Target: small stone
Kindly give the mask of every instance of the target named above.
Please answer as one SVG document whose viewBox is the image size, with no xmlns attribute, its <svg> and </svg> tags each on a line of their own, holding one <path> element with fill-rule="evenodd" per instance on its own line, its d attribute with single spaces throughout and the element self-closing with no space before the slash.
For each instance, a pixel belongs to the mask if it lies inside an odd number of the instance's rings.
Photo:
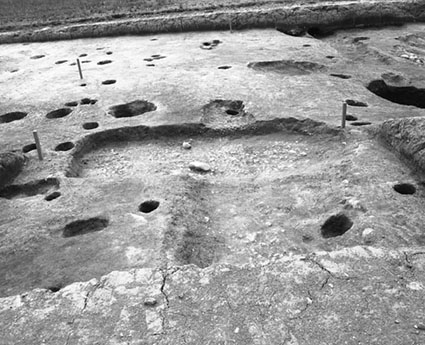
<svg viewBox="0 0 425 345">
<path fill-rule="evenodd" d="M 401 322 L 398 320 L 393 321 L 397 324 L 399 324 Z"/>
<path fill-rule="evenodd" d="M 182 147 L 187 150 L 191 149 L 192 146 L 191 145 L 189 142 L 183 142 Z"/>
<path fill-rule="evenodd" d="M 367 229 L 363 230 L 362 235 L 362 237 L 366 237 L 370 235 L 374 232 L 374 229 L 370 228 L 365 228 Z"/>
<path fill-rule="evenodd" d="M 268 227 L 270 227 L 274 224 L 271 222 L 267 222 L 264 224 Z"/>
<path fill-rule="evenodd" d="M 156 299 L 152 297 L 149 297 L 144 300 L 144 305 L 147 306 L 155 306 L 157 304 L 157 300 Z"/>
<path fill-rule="evenodd" d="M 414 327 L 420 330 L 425 331 L 425 324 L 419 324 Z"/>
<path fill-rule="evenodd" d="M 362 236 L 364 243 L 369 245 L 373 243 L 377 240 L 377 237 L 375 233 L 375 230 L 371 228 L 367 228 L 363 230 L 362 235 Z"/>
<path fill-rule="evenodd" d="M 255 241 L 257 237 L 257 233 L 251 233 L 247 235 L 246 236 L 246 237 L 249 242 L 253 242 Z M 242 237 L 244 236 L 242 235 L 241 235 Z"/>
<path fill-rule="evenodd" d="M 366 212 L 367 210 L 367 209 L 360 201 L 355 198 L 349 198 L 342 201 L 343 205 L 344 203 L 344 208 L 347 209 L 352 209 L 361 211 Z"/>
<path fill-rule="evenodd" d="M 211 167 L 206 163 L 201 162 L 197 161 L 196 161 L 189 164 L 189 168 L 194 171 L 203 172 L 209 172 L 211 169 Z"/>
</svg>

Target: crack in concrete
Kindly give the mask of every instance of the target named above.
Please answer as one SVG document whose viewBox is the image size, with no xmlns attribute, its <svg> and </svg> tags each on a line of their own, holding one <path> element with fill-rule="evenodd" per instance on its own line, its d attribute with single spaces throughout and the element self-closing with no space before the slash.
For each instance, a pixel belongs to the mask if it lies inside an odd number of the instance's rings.
<svg viewBox="0 0 425 345">
<path fill-rule="evenodd" d="M 161 270 L 162 278 L 162 283 L 160 289 L 161 294 L 164 296 L 165 303 L 165 307 L 161 312 L 160 310 L 161 319 L 162 325 L 161 323 L 162 330 L 162 334 L 167 333 L 163 330 L 165 330 L 167 316 L 167 312 L 170 307 L 170 303 L 169 298 L 166 292 L 165 293 L 165 288 L 167 281 L 167 279 L 175 273 L 181 269 L 179 267 L 175 267 L 174 269 L 170 271 L 171 270 L 165 269 Z"/>
<path fill-rule="evenodd" d="M 310 262 L 316 265 L 322 270 L 328 273 L 329 275 L 330 276 L 336 279 L 348 281 L 353 277 L 346 276 L 348 277 L 343 277 L 336 275 L 331 271 L 328 269 L 321 263 L 314 258 L 314 253 L 311 257 L 310 255 L 304 258 L 301 258 L 301 260 Z"/>
<path fill-rule="evenodd" d="M 70 332 L 69 330 L 65 343 L 65 345 L 68 345 L 69 340 L 71 335 L 73 331 L 72 329 Z"/>
<path fill-rule="evenodd" d="M 332 275 L 328 274 L 325 279 L 321 285 L 320 290 L 322 290 L 326 287 L 329 282 L 329 280 L 331 276 Z"/>
<path fill-rule="evenodd" d="M 307 290 L 307 295 L 308 295 L 306 304 L 305 305 L 303 309 L 301 309 L 297 315 L 293 317 L 290 317 L 289 320 L 296 320 L 301 318 L 314 303 L 315 301 L 312 295 L 310 290 Z"/>
<path fill-rule="evenodd" d="M 91 294 L 92 295 L 99 287 L 103 286 L 103 283 L 99 282 L 97 282 L 93 287 L 92 289 L 91 289 L 85 294 L 84 299 L 84 304 L 82 308 L 81 309 L 81 314 L 86 309 Z M 74 317 L 71 322 L 72 326 L 70 331 L 69 331 L 64 345 L 68 345 L 70 339 L 72 334 L 74 333 L 76 317 Z"/>
<path fill-rule="evenodd" d="M 414 267 L 410 260 L 409 254 L 405 251 L 403 251 L 405 263 L 405 266 L 409 269 L 413 269 Z"/>
<path fill-rule="evenodd" d="M 85 296 L 84 300 L 84 304 L 82 310 L 81 309 L 82 313 L 86 308 L 89 300 L 90 295 L 93 295 L 94 293 L 98 288 L 103 286 L 103 283 L 99 282 L 97 282 L 93 287 L 91 290 L 89 290 Z"/>
</svg>

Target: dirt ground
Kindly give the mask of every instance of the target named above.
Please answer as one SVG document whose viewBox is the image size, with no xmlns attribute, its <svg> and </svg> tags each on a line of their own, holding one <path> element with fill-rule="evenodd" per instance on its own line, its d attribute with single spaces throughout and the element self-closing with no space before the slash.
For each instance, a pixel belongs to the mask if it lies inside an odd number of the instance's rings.
<svg viewBox="0 0 425 345">
<path fill-rule="evenodd" d="M 370 252 L 369 263 L 377 259 L 373 253 L 407 253 L 407 259 L 423 255 L 425 243 L 423 202 L 425 178 L 378 139 L 379 126 L 388 119 L 425 116 L 422 103 L 425 75 L 425 36 L 423 23 L 395 27 L 338 31 L 324 38 L 312 32 L 297 38 L 272 29 L 171 34 L 2 45 L 0 55 L 0 83 L 7 92 L 0 93 L 0 117 L 15 112 L 27 113 L 25 117 L 0 124 L 2 150 L 26 150 L 27 163 L 9 190 L 0 191 L 0 297 L 13 296 L 38 287 L 55 292 L 72 283 L 97 279 L 113 271 L 178 269 L 184 285 L 175 284 L 177 291 L 203 277 L 203 271 L 229 267 L 232 277 L 221 284 L 243 284 L 244 277 L 254 283 L 257 270 L 265 270 L 273 261 L 292 278 L 298 270 L 311 273 L 305 266 L 284 266 L 295 257 L 317 263 L 311 255 L 368 257 L 362 250 Z M 352 269 L 365 283 L 387 273 L 371 266 L 349 266 L 339 263 L 327 269 L 340 277 Z M 396 335 L 406 342 L 367 338 L 370 344 L 423 343 L 424 332 L 408 324 Z M 313 280 L 301 278 L 287 288 L 303 290 L 309 283 L 326 287 L 323 265 Z M 314 344 L 314 336 L 303 336 L 288 327 L 283 344 Z M 38 130 L 45 160 L 39 161 L 32 139 L 32 131 Z M 328 343 L 360 344 L 354 338 L 335 338 L 329 334 Z M 346 129 L 341 129 L 342 101 L 349 103 Z M 252 343 L 281 343 L 274 327 L 269 339 Z M 420 267 L 414 273 L 403 266 L 413 283 L 420 280 Z M 203 296 L 201 292 L 190 308 L 201 311 Z M 251 343 L 257 333 L 247 326 L 251 338 L 240 338 L 237 343 Z M 84 79 L 79 78 L 76 58 L 80 60 Z M 416 304 L 418 300 L 407 293 L 402 298 Z M 332 328 L 332 315 L 320 326 Z M 233 324 L 234 336 L 246 326 Z M 417 283 L 411 290 L 423 292 L 423 283 Z M 342 281 L 346 295 L 352 294 L 348 283 Z M 164 297 L 178 304 L 184 297 Z M 339 302 L 333 308 L 345 306 L 342 291 Z M 208 324 L 216 322 L 191 313 Z M 376 321 L 386 316 L 381 309 L 376 316 Z M 419 307 L 410 317 L 422 315 Z M 304 322 L 314 326 L 314 318 Z M 393 321 L 384 326 L 392 329 Z M 370 334 L 379 334 L 375 327 Z"/>
<path fill-rule="evenodd" d="M 16 30 L 24 28 L 33 28 L 51 25 L 60 25 L 74 23 L 91 22 L 124 18 L 133 18 L 148 15 L 163 13 L 177 13 L 195 11 L 208 11 L 249 7 L 251 8 L 274 5 L 299 5 L 296 0 L 234 0 L 230 2 L 226 0 L 187 0 L 183 1 L 159 0 L 128 0 L 124 1 L 114 0 L 107 0 L 100 2 L 96 0 L 83 1 L 79 0 L 58 1 L 46 0 L 0 0 L 0 31 Z M 326 3 L 322 0 L 309 0 L 308 4 Z M 343 0 L 332 0 L 331 3 L 337 3 Z"/>
</svg>

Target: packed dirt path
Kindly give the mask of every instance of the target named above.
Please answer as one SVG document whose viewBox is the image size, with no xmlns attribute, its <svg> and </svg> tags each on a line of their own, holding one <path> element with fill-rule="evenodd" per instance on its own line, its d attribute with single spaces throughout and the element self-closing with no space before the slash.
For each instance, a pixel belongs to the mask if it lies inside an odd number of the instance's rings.
<svg viewBox="0 0 425 345">
<path fill-rule="evenodd" d="M 0 145 L 3 151 L 25 151 L 26 164 L 13 183 L 0 189 L 0 328 L 2 344 L 379 344 L 421 344 L 425 342 L 424 295 L 425 283 L 424 182 L 420 155 L 415 161 L 396 144 L 399 138 L 415 143 L 414 154 L 425 148 L 422 136 L 411 128 L 423 128 L 425 37 L 422 23 L 396 27 L 339 31 L 325 37 L 315 30 L 297 37 L 272 29 L 204 32 L 1 45 L 0 83 L 9 91 L 0 94 Z M 38 130 L 44 158 L 39 161 L 31 131 Z M 342 101 L 349 103 L 346 129 L 341 128 Z M 80 79 L 75 59 L 80 59 L 84 79 Z M 394 153 L 390 144 L 404 155 Z"/>
</svg>

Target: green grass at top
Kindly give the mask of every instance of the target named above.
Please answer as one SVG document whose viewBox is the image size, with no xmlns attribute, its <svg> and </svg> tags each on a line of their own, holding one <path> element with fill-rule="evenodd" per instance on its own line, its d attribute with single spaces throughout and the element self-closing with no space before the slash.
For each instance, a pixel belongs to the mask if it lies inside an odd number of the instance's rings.
<svg viewBox="0 0 425 345">
<path fill-rule="evenodd" d="M 301 4 L 324 2 L 324 0 L 246 0 L 186 0 L 182 1 L 164 0 L 0 0 L 0 31 L 19 29 L 25 27 L 36 27 L 88 21 L 106 20 L 119 18 L 134 17 L 145 14 L 151 14 L 157 12 L 178 12 L 188 10 L 227 8 L 231 7 L 260 5 L 277 3 L 286 4 L 292 4 L 296 3 Z M 341 0 L 330 0 L 336 2 Z"/>
</svg>

